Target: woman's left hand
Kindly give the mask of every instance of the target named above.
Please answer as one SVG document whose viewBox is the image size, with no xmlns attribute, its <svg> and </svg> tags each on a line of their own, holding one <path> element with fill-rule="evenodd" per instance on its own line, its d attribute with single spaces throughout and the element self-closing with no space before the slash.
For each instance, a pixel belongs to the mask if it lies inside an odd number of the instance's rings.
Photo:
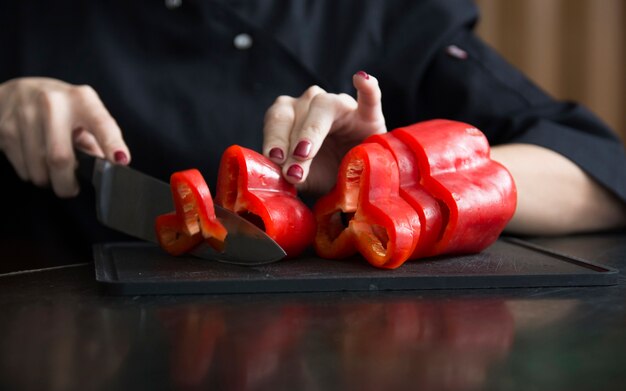
<svg viewBox="0 0 626 391">
<path fill-rule="evenodd" d="M 283 175 L 288 181 L 297 185 L 299 190 L 316 194 L 328 192 L 335 183 L 338 167 L 342 158 L 348 150 L 369 136 L 386 132 L 385 120 L 382 112 L 381 93 L 377 79 L 360 70 L 353 77 L 353 84 L 357 91 L 357 100 L 346 94 L 337 94 L 329 93 L 317 86 L 310 87 L 300 97 L 280 96 L 267 111 L 265 116 L 263 154 L 282 167 Z"/>
</svg>

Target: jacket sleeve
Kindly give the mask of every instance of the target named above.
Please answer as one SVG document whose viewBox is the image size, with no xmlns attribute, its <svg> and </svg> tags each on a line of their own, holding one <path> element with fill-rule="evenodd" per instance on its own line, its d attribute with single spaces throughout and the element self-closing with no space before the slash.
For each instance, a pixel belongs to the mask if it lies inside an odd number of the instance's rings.
<svg viewBox="0 0 626 391">
<path fill-rule="evenodd" d="M 491 144 L 516 143 L 534 144 L 554 150 L 574 162 L 598 182 L 617 195 L 622 200 L 626 202 L 626 155 L 622 141 L 607 125 L 580 104 L 556 100 L 534 84 L 518 70 L 507 62 L 486 44 L 473 34 L 470 26 L 451 35 L 434 55 L 417 88 L 418 118 L 447 118 L 468 122 L 485 132 Z"/>
</svg>

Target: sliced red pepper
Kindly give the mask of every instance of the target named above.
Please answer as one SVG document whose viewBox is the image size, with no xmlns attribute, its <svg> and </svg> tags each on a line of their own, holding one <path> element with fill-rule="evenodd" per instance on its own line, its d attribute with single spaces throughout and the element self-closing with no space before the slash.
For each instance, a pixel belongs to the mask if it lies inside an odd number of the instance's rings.
<svg viewBox="0 0 626 391">
<path fill-rule="evenodd" d="M 158 216 L 156 223 L 156 230 L 159 243 L 164 250 L 173 255 L 180 255 L 189 251 L 203 240 L 217 250 L 222 250 L 227 233 L 225 228 L 216 217 L 213 202 L 210 191 L 200 172 L 196 168 L 183 171 L 176 172 L 170 176 L 171 191 L 176 212 Z"/>
<path fill-rule="evenodd" d="M 435 198 L 440 201 L 441 210 L 443 218 L 443 229 L 434 246 L 433 252 L 437 254 L 448 253 L 469 253 L 481 251 L 495 241 L 513 215 L 516 207 L 517 194 L 513 178 L 505 167 L 489 158 L 490 146 L 484 134 L 473 126 L 461 122 L 445 120 L 432 120 L 393 130 L 394 135 L 405 143 L 413 151 L 420 174 L 420 183 Z"/>
<path fill-rule="evenodd" d="M 184 223 L 183 228 L 188 235 L 193 235 L 199 233 L 206 239 L 213 238 L 222 242 L 226 239 L 227 232 L 225 228 L 216 217 L 212 197 L 209 189 L 201 173 L 196 168 L 183 171 L 179 171 L 171 175 L 170 182 L 176 213 L 182 218 Z"/>
<path fill-rule="evenodd" d="M 516 205 L 516 187 L 510 174 L 503 166 L 489 158 L 490 147 L 485 136 L 477 129 L 465 123 L 445 120 L 433 120 L 394 130 L 390 133 L 370 137 L 362 144 L 352 149 L 343 159 L 339 169 L 337 185 L 330 194 L 320 199 L 315 207 L 318 230 L 315 243 L 318 254 L 323 257 L 339 258 L 351 255 L 357 250 L 374 266 L 392 268 L 401 265 L 405 260 L 446 253 L 468 253 L 481 251 L 495 241 L 513 215 Z M 414 242 L 411 252 L 406 252 L 408 233 L 401 230 L 411 231 Z M 354 214 L 348 225 L 342 223 L 342 216 Z M 408 208 L 400 208 L 396 197 L 400 198 Z M 399 224 L 401 214 L 404 222 Z"/>
<path fill-rule="evenodd" d="M 237 145 L 233 145 L 225 150 L 220 163 L 215 201 L 219 205 L 241 215 L 257 225 L 261 228 L 284 249 L 288 257 L 293 257 L 300 254 L 312 243 L 315 233 L 315 220 L 311 211 L 298 197 L 295 186 L 286 181 L 282 176 L 280 167 L 262 155 L 254 151 Z"/>
<path fill-rule="evenodd" d="M 171 255 L 177 256 L 182 255 L 188 252 L 200 243 L 203 239 L 200 234 L 191 235 L 191 236 L 184 232 L 184 225 L 179 217 L 175 212 L 158 216 L 155 223 L 156 227 L 157 238 L 160 245 L 165 251 Z"/>
<path fill-rule="evenodd" d="M 358 192 L 347 192 L 347 194 L 342 194 L 339 190 L 335 190 L 328 195 L 322 197 L 315 203 L 314 212 L 318 229 L 315 238 L 314 245 L 316 252 L 320 257 L 332 259 L 341 259 L 346 258 L 357 253 L 357 249 L 354 242 L 354 233 L 352 229 L 348 229 L 349 220 L 353 217 L 357 207 L 357 198 Z M 336 187 L 340 189 L 347 189 L 346 176 L 339 176 Z"/>
<path fill-rule="evenodd" d="M 381 135 L 370 136 L 363 142 L 375 142 L 381 144 L 391 151 L 399 167 L 400 189 L 400 196 L 412 206 L 417 212 L 420 220 L 411 222 L 414 230 L 419 233 L 419 241 L 410 257 L 412 259 L 434 255 L 434 245 L 440 235 L 443 224 L 441 210 L 439 203 L 422 185 L 417 163 L 414 155 L 407 145 L 395 136 L 392 131 Z"/>
<path fill-rule="evenodd" d="M 397 163 L 392 154 L 381 145 L 373 143 L 365 143 L 352 148 L 343 159 L 339 169 L 338 182 L 331 192 L 319 200 L 315 207 L 318 230 L 315 243 L 318 254 L 323 257 L 347 256 L 358 250 L 368 262 L 377 267 L 384 268 L 396 268 L 411 256 L 418 240 L 419 232 L 414 231 L 413 226 L 420 223 L 416 210 L 399 196 L 399 175 Z M 342 222 L 344 216 L 352 216 L 347 225 Z"/>
</svg>

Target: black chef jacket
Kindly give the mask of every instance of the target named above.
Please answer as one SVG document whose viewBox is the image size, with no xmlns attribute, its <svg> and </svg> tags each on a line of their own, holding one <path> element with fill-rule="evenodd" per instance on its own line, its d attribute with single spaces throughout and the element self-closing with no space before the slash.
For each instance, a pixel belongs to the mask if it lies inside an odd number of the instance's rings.
<svg viewBox="0 0 626 391">
<path fill-rule="evenodd" d="M 317 84 L 328 91 L 354 94 L 350 76 L 361 69 L 378 77 L 383 93 L 384 114 L 389 129 L 433 118 L 447 118 L 469 122 L 484 131 L 492 145 L 516 142 L 542 145 L 563 154 L 622 199 L 626 201 L 626 160 L 621 141 L 600 121 L 582 106 L 552 99 L 490 49 L 471 32 L 479 13 L 472 2 L 463 0 L 294 0 L 260 1 L 226 0 L 138 1 L 24 0 L 0 2 L 0 82 L 19 76 L 49 76 L 72 83 L 92 85 L 121 128 L 132 153 L 132 166 L 166 180 L 173 171 L 194 167 L 200 169 L 210 186 L 214 185 L 221 152 L 233 143 L 261 150 L 263 114 L 278 95 L 298 96 L 310 85 Z M 3 191 L 17 206 L 8 213 L 11 220 L 1 223 L 9 235 L 51 236 L 51 241 L 62 247 L 111 238 L 111 233 L 97 226 L 93 210 L 93 194 L 84 188 L 77 200 L 57 200 L 49 189 L 43 190 L 19 182 L 5 158 L 1 158 Z"/>
</svg>

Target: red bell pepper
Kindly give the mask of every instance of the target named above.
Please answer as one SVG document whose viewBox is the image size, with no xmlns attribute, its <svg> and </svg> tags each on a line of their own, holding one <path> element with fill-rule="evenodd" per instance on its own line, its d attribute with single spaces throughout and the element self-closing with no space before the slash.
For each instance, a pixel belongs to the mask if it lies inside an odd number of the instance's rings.
<svg viewBox="0 0 626 391">
<path fill-rule="evenodd" d="M 384 134 L 371 136 L 363 141 L 379 143 L 391 151 L 398 164 L 400 181 L 400 196 L 414 208 L 419 216 L 419 220 L 412 222 L 413 229 L 419 233 L 419 240 L 410 259 L 420 258 L 434 254 L 434 245 L 440 234 L 442 227 L 442 215 L 439 203 L 420 183 L 420 177 L 417 163 L 414 155 L 407 145 L 396 137 L 392 131 Z"/>
<path fill-rule="evenodd" d="M 320 256 L 330 258 L 346 257 L 358 250 L 372 265 L 382 268 L 396 268 L 411 256 L 418 241 L 419 231 L 414 230 L 415 224 L 419 225 L 419 218 L 414 208 L 400 197 L 398 164 L 392 154 L 381 145 L 373 143 L 365 143 L 352 148 L 341 162 L 337 184 L 332 191 L 317 202 L 314 209 L 318 228 L 315 243 L 316 250 Z M 345 216 L 349 218 L 347 225 L 342 221 Z"/>
<path fill-rule="evenodd" d="M 414 153 L 420 175 L 420 183 L 440 203 L 442 215 L 442 230 L 434 246 L 433 254 L 479 252 L 494 242 L 512 217 L 516 208 L 517 196 L 515 184 L 511 175 L 505 167 L 489 158 L 490 146 L 484 134 L 473 126 L 461 122 L 445 120 L 432 120 L 393 130 L 394 135 L 405 143 Z"/>
<path fill-rule="evenodd" d="M 489 145 L 484 135 L 477 129 L 465 123 L 443 120 L 433 120 L 394 130 L 390 133 L 370 137 L 362 144 L 352 149 L 343 159 L 339 169 L 337 184 L 330 194 L 321 198 L 315 206 L 315 213 L 318 224 L 315 246 L 318 255 L 328 258 L 343 258 L 359 251 L 374 267 L 395 268 L 407 260 L 446 253 L 468 253 L 481 251 L 495 241 L 513 215 L 516 205 L 516 188 L 510 173 L 501 165 L 489 158 Z M 348 224 L 342 223 L 342 217 L 346 217 L 351 218 Z M 413 245 L 407 245 L 409 236 L 413 237 Z"/>
<path fill-rule="evenodd" d="M 184 232 L 185 230 L 183 227 L 184 224 L 176 213 L 172 212 L 158 216 L 155 222 L 158 242 L 165 251 L 171 255 L 177 256 L 182 255 L 188 252 L 200 243 L 203 239 L 200 234 L 190 235 Z"/>
<path fill-rule="evenodd" d="M 184 223 L 183 228 L 187 234 L 192 235 L 200 232 L 205 239 L 214 238 L 223 241 L 227 234 L 226 230 L 222 224 L 217 220 L 210 191 L 200 172 L 196 168 L 178 172 L 171 175 L 170 182 L 176 212 L 179 217 L 183 218 Z"/>
<path fill-rule="evenodd" d="M 158 216 L 156 223 L 157 237 L 161 246 L 170 254 L 179 255 L 188 251 L 203 240 L 216 249 L 221 250 L 223 246 L 227 233 L 225 228 L 216 217 L 210 191 L 200 172 L 196 168 L 173 173 L 170 178 L 171 191 L 176 212 Z"/>
<path fill-rule="evenodd" d="M 241 215 L 257 225 L 261 228 L 284 249 L 288 257 L 293 257 L 303 252 L 313 241 L 315 233 L 315 220 L 311 211 L 298 197 L 295 186 L 286 181 L 282 176 L 280 167 L 259 153 L 237 145 L 233 145 L 225 150 L 220 163 L 215 201 L 219 205 Z"/>
</svg>

